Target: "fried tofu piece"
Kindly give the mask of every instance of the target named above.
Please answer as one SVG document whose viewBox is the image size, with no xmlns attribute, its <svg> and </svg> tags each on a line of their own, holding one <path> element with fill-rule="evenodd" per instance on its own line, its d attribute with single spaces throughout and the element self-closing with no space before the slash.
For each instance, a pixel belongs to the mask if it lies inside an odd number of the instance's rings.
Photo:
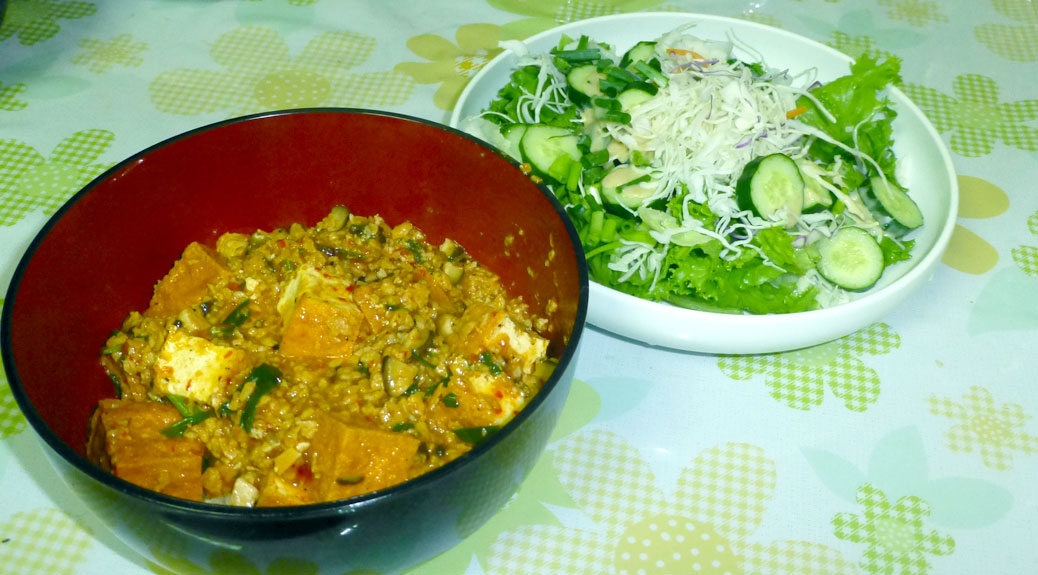
<svg viewBox="0 0 1038 575">
<path fill-rule="evenodd" d="M 216 252 L 196 242 L 192 242 L 185 249 L 170 271 L 157 283 L 148 309 L 144 312 L 144 316 L 157 317 L 173 315 L 188 307 L 202 303 L 208 292 L 208 285 L 224 277 L 230 276 L 231 272 L 224 264 L 221 256 Z"/>
<path fill-rule="evenodd" d="M 168 495 L 196 501 L 202 501 L 202 464 L 204 445 L 198 440 L 183 438 L 169 438 L 162 435 L 161 431 L 181 419 L 180 413 L 172 406 L 158 403 L 111 399 L 105 399 L 100 402 L 91 419 L 88 452 L 90 459 L 118 477 L 142 487 Z"/>
<path fill-rule="evenodd" d="M 357 285 L 353 292 L 353 297 L 354 301 L 358 306 L 372 331 L 377 333 L 389 327 L 390 323 L 387 314 L 386 306 L 378 292 L 379 287 L 378 282 L 371 282 Z"/>
<path fill-rule="evenodd" d="M 284 356 L 299 358 L 340 358 L 347 357 L 351 354 L 360 334 L 361 325 L 364 320 L 363 314 L 356 305 L 348 301 L 328 301 L 304 294 L 296 305 L 293 314 L 286 324 L 279 349 Z"/>
<path fill-rule="evenodd" d="M 413 460 L 420 443 L 418 439 L 408 434 L 362 428 L 349 425 L 329 414 L 324 413 L 318 417 L 318 427 L 310 446 L 310 456 L 317 496 L 320 501 L 330 501 L 347 498 L 385 488 L 408 480 Z"/>
<path fill-rule="evenodd" d="M 511 319 L 505 311 L 485 304 L 473 304 L 466 309 L 455 328 L 452 338 L 459 351 L 464 355 L 475 356 L 486 350 L 498 353 L 510 362 L 518 362 L 524 371 L 529 372 L 537 361 L 545 358 L 549 342 L 540 336 L 522 329 Z"/>
<path fill-rule="evenodd" d="M 233 383 L 236 377 L 249 369 L 250 363 L 247 352 L 232 347 L 218 345 L 204 338 L 188 335 L 179 330 L 169 334 L 154 363 L 154 389 L 163 394 L 174 394 L 217 407 L 224 402 L 235 387 Z"/>
</svg>

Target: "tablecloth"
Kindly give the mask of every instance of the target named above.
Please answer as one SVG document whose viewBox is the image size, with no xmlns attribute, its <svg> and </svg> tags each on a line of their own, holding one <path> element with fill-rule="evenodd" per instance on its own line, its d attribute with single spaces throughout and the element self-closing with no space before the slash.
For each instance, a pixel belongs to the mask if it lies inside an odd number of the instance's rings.
<svg viewBox="0 0 1038 575">
<path fill-rule="evenodd" d="M 519 39 L 572 20 L 641 10 L 697 12 L 748 19 L 795 32 L 855 56 L 867 53 L 902 58 L 901 88 L 929 116 L 952 155 L 962 198 L 955 233 L 935 277 L 903 306 L 856 333 L 806 350 L 747 357 L 699 354 L 643 346 L 592 327 L 587 335 L 566 409 L 545 453 L 508 505 L 456 548 L 407 571 L 410 575 L 692 573 L 917 575 L 1038 572 L 1038 377 L 1038 3 L 1028 0 L 759 0 L 755 1 L 563 0 L 349 0 L 10 0 L 0 30 L 0 285 L 5 289 L 25 248 L 48 217 L 86 182 L 129 155 L 183 131 L 242 114 L 293 107 L 338 106 L 381 109 L 444 122 L 466 81 L 499 51 L 500 40 Z M 123 573 L 273 573 L 239 554 L 214 555 L 203 565 L 169 553 L 161 565 L 119 543 L 86 509 L 41 457 L 44 448 L 19 411 L 5 382 L 0 385 L 0 573 L 64 575 Z"/>
</svg>

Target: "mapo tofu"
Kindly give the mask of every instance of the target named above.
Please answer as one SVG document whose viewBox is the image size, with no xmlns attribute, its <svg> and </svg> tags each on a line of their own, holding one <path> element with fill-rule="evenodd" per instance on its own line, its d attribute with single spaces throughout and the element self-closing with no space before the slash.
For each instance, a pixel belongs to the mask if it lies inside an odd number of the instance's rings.
<svg viewBox="0 0 1038 575">
<path fill-rule="evenodd" d="M 379 216 L 361 217 L 339 206 L 312 228 L 301 224 L 249 234 L 226 233 L 211 247 L 192 242 L 157 285 L 148 309 L 131 312 L 104 345 L 100 364 L 116 384 L 116 398 L 102 400 L 91 419 L 88 456 L 99 465 L 127 481 L 175 497 L 248 506 L 299 505 L 347 498 L 386 488 L 448 463 L 509 422 L 540 389 L 555 367 L 544 335 L 554 328 L 520 298 L 510 297 L 492 272 L 472 259 L 462 246 L 449 239 L 434 247 L 410 222 L 391 227 Z"/>
</svg>

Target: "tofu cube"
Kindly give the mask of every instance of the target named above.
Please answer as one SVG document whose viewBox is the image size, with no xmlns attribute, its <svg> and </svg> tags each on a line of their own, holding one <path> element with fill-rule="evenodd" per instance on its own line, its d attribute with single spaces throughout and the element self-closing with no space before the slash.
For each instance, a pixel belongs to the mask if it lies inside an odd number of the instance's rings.
<svg viewBox="0 0 1038 575">
<path fill-rule="evenodd" d="M 154 364 L 154 387 L 159 393 L 180 395 L 198 402 L 216 407 L 223 403 L 233 390 L 233 379 L 249 368 L 249 358 L 245 351 L 213 343 L 203 338 L 189 335 L 176 331 L 168 336 Z"/>
<path fill-rule="evenodd" d="M 317 430 L 311 441 L 309 452 L 317 494 L 320 501 L 333 501 L 375 491 L 403 482 L 409 478 L 412 464 L 420 443 L 418 439 L 408 434 L 354 427 L 326 413 L 319 416 Z"/>
<path fill-rule="evenodd" d="M 505 311 L 483 304 L 476 304 L 467 308 L 460 319 L 454 333 L 456 344 L 461 352 L 472 357 L 486 350 L 498 353 L 511 362 L 517 362 L 525 372 L 529 372 L 537 360 L 545 358 L 549 342 L 540 336 L 522 329 L 511 319 Z"/>
<path fill-rule="evenodd" d="M 202 464 L 204 445 L 198 440 L 183 438 L 167 438 L 160 432 L 182 418 L 180 413 L 171 405 L 149 402 L 139 402 L 128 400 L 106 399 L 100 402 L 90 421 L 89 458 L 118 477 L 142 487 L 168 495 L 196 501 L 202 501 Z"/>
<path fill-rule="evenodd" d="M 208 292 L 208 285 L 224 277 L 228 277 L 232 274 L 224 264 L 221 256 L 216 252 L 196 242 L 192 242 L 185 249 L 170 271 L 156 284 L 149 308 L 143 313 L 147 317 L 162 317 L 176 314 L 185 308 L 202 303 Z"/>
<path fill-rule="evenodd" d="M 296 358 L 344 358 L 351 354 L 360 334 L 361 325 L 364 320 L 363 314 L 356 305 L 348 301 L 327 301 L 306 295 L 296 304 L 293 314 L 286 323 L 279 349 L 283 355 Z"/>
</svg>

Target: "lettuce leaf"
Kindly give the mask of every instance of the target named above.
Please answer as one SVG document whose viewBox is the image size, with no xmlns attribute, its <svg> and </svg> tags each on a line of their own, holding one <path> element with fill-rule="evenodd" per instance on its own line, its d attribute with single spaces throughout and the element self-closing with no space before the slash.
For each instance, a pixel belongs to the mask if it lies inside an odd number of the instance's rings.
<svg viewBox="0 0 1038 575">
<path fill-rule="evenodd" d="M 797 117 L 798 121 L 821 130 L 834 139 L 848 146 L 857 148 L 877 161 L 886 176 L 893 179 L 895 158 L 892 151 L 893 137 L 892 123 L 896 115 L 887 98 L 884 89 L 900 81 L 900 59 L 893 57 L 880 61 L 868 55 L 863 55 L 851 65 L 850 74 L 838 78 L 811 91 L 812 95 L 835 117 L 835 121 L 830 122 L 811 98 L 802 95 L 797 106 L 803 106 L 807 111 Z M 828 163 L 838 155 L 847 155 L 849 160 L 854 160 L 846 152 L 830 143 L 818 140 L 811 146 L 811 156 Z"/>
</svg>

